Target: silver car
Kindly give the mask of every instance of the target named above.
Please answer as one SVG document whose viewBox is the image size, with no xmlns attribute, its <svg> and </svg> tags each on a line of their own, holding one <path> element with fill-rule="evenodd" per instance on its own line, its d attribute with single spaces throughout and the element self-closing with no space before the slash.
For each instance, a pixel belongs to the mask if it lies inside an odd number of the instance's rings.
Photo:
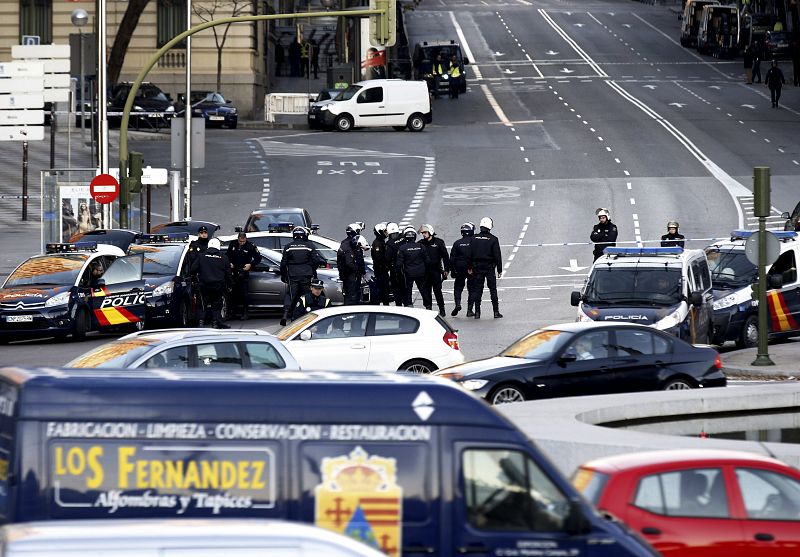
<svg viewBox="0 0 800 557">
<path fill-rule="evenodd" d="M 256 370 L 273 369 L 300 369 L 298 363 L 288 350 L 273 336 L 261 330 L 169 329 L 167 330 L 143 331 L 130 334 L 100 346 L 70 361 L 65 367 L 78 368 L 108 368 L 121 369 L 125 368 L 164 369 L 252 369 Z"/>
</svg>

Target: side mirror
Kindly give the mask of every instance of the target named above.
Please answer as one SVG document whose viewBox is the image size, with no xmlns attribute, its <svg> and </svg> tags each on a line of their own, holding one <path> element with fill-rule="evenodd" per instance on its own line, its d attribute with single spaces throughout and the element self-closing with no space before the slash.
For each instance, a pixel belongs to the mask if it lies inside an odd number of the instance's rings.
<svg viewBox="0 0 800 557">
<path fill-rule="evenodd" d="M 310 227 L 310 229 L 314 232 L 318 231 L 320 229 L 320 225 L 316 224 L 312 224 Z"/>
<path fill-rule="evenodd" d="M 699 291 L 695 291 L 690 294 L 688 301 L 690 305 L 697 307 L 701 306 L 703 302 L 703 294 Z"/>
<path fill-rule="evenodd" d="M 469 59 L 465 57 L 462 60 L 463 65 L 469 65 L 470 63 Z"/>
<path fill-rule="evenodd" d="M 785 219 L 789 219 L 790 217 L 790 213 L 788 212 L 782 212 L 780 218 Z"/>
<path fill-rule="evenodd" d="M 577 361 L 577 355 L 574 353 L 564 353 L 559 357 L 558 362 L 561 365 L 568 363 Z"/>
<path fill-rule="evenodd" d="M 299 338 L 304 341 L 306 341 L 311 340 L 312 336 L 312 333 L 310 329 L 305 329 L 307 330 L 304 330 L 300 333 Z"/>
<path fill-rule="evenodd" d="M 782 288 L 784 281 L 783 274 L 769 274 L 768 277 L 768 289 L 778 289 Z M 791 271 L 786 271 L 783 273 L 788 273 Z"/>
<path fill-rule="evenodd" d="M 569 535 L 583 535 L 591 531 L 592 527 L 591 523 L 583 511 L 580 501 L 576 500 L 571 500 L 569 503 L 569 511 L 565 522 L 565 529 Z"/>
<path fill-rule="evenodd" d="M 578 307 L 581 301 L 581 293 L 578 291 L 572 291 L 570 301 L 572 306 Z"/>
<path fill-rule="evenodd" d="M 268 272 L 275 273 L 280 273 L 280 267 L 274 266 L 268 266 L 267 269 Z"/>
</svg>

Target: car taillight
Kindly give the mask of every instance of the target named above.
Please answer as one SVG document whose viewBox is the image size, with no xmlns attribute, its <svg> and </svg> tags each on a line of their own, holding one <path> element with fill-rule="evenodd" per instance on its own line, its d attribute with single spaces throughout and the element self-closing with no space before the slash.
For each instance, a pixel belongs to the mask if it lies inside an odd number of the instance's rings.
<svg viewBox="0 0 800 557">
<path fill-rule="evenodd" d="M 459 350 L 459 344 L 458 337 L 457 333 L 447 331 L 443 337 L 443 341 L 449 346 L 455 350 Z"/>
<path fill-rule="evenodd" d="M 718 353 L 715 358 L 715 368 L 718 369 L 722 369 L 723 367 L 720 356 Z"/>
</svg>

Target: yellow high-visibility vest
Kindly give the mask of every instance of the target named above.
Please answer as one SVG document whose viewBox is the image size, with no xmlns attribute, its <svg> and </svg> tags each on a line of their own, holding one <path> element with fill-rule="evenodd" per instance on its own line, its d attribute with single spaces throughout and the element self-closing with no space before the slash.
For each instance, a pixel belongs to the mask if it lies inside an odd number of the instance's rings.
<svg viewBox="0 0 800 557">
<path fill-rule="evenodd" d="M 448 72 L 449 73 L 451 77 L 456 78 L 460 77 L 461 73 L 459 68 L 458 65 L 453 65 Z"/>
</svg>

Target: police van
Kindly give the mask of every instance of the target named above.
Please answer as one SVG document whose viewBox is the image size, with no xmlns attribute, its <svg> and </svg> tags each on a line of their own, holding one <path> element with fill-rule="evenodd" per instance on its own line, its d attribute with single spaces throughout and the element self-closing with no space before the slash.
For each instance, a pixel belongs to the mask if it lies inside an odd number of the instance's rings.
<svg viewBox="0 0 800 557">
<path fill-rule="evenodd" d="M 697 249 L 685 249 L 678 247 L 607 247 L 602 256 L 594 262 L 583 290 L 572 292 L 571 303 L 578 308 L 577 321 L 625 321 L 648 325 L 667 332 L 693 343 L 709 343 L 712 335 L 712 309 L 713 299 L 711 277 L 705 251 Z"/>
<path fill-rule="evenodd" d="M 578 555 L 592 557 L 641 557 L 658 555 L 634 533 L 612 519 L 596 512 L 533 444 L 497 411 L 449 381 L 425 376 L 372 373 L 238 371 L 140 370 L 30 370 L 7 368 L 0 373 L 0 522 L 17 522 L 65 519 L 104 519 L 157 517 L 282 519 L 308 523 L 353 537 L 393 556 L 477 554 L 506 555 Z"/>
<path fill-rule="evenodd" d="M 713 306 L 714 342 L 720 345 L 726 341 L 735 341 L 740 348 L 756 346 L 758 335 L 758 303 L 753 298 L 752 286 L 758 279 L 758 268 L 746 258 L 745 245 L 748 238 L 752 236 L 753 231 L 737 230 L 732 232 L 730 240 L 717 242 L 706 248 L 713 284 L 714 302 Z M 797 265 L 800 260 L 800 239 L 795 231 L 773 231 L 780 241 L 780 253 L 777 259 L 767 270 L 768 291 L 767 298 L 769 315 L 768 330 L 770 339 L 800 335 L 800 284 L 798 280 Z"/>
</svg>

